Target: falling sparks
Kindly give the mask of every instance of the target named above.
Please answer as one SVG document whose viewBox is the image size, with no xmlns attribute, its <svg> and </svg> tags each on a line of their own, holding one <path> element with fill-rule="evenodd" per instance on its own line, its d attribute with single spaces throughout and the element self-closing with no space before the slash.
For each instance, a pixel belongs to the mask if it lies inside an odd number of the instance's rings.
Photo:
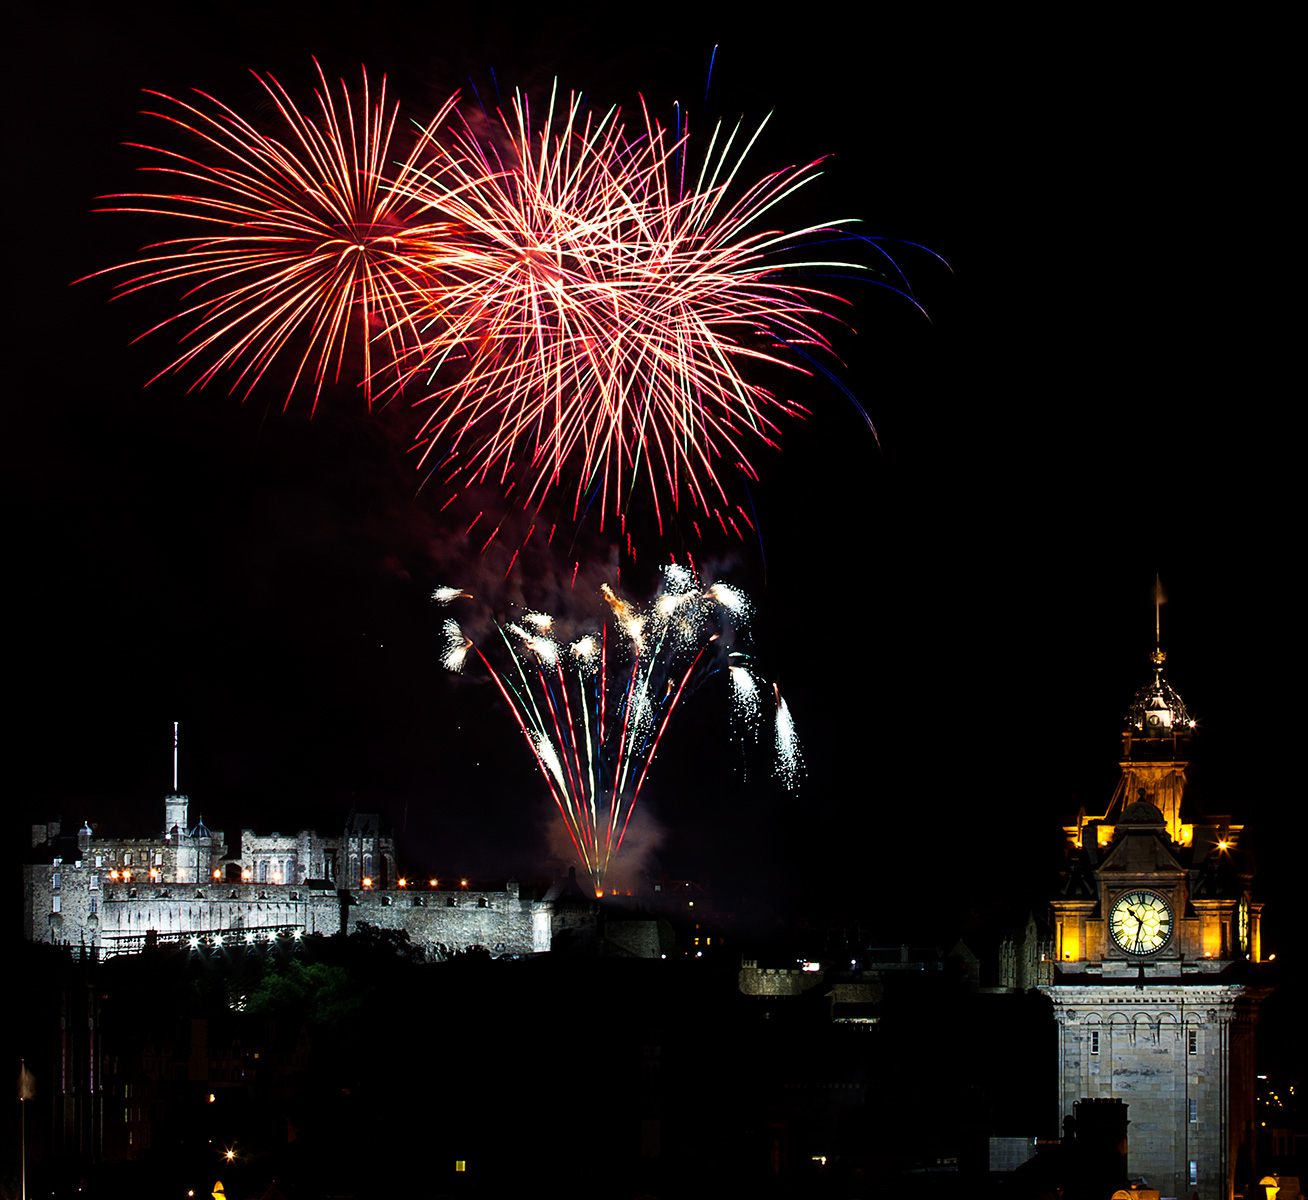
<svg viewBox="0 0 1308 1200">
<path fill-rule="evenodd" d="M 445 649 L 441 660 L 444 667 L 457 674 L 463 670 L 467 653 L 472 647 L 472 642 L 465 637 L 457 621 L 451 618 L 444 622 L 442 630 L 445 641 Z"/>
<path fill-rule="evenodd" d="M 798 739 L 789 707 L 781 696 L 778 687 L 774 683 L 773 688 L 776 700 L 775 739 L 777 758 L 777 775 L 787 788 L 793 790 L 797 785 L 803 773 L 803 762 Z"/>
<path fill-rule="evenodd" d="M 740 725 L 751 732 L 756 730 L 760 715 L 759 689 L 757 682 L 746 666 L 738 661 L 733 661 L 728 665 L 732 689 L 732 700 Z M 732 654 L 733 660 L 738 659 L 738 655 Z"/>
</svg>

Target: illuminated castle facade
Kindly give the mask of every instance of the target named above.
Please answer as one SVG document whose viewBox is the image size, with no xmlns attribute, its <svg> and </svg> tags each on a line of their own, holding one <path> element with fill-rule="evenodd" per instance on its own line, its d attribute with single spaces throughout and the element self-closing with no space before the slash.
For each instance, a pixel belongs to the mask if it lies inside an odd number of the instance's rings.
<svg viewBox="0 0 1308 1200">
<path fill-rule="evenodd" d="M 396 875 L 394 841 L 382 832 L 376 814 L 353 814 L 339 836 L 321 836 L 313 830 L 263 836 L 244 828 L 234 853 L 222 833 L 188 821 L 188 796 L 175 791 L 165 798 L 163 829 L 154 837 L 99 838 L 87 824 L 74 835 L 64 835 L 58 824 L 32 825 L 31 853 L 24 869 L 24 935 L 31 940 L 85 948 L 103 956 L 135 952 L 158 942 L 222 943 L 235 939 L 251 942 L 351 931 L 361 923 L 403 932 L 430 953 L 448 953 L 479 946 L 498 954 L 531 954 L 550 949 L 552 903 L 521 898 L 515 880 L 494 891 L 468 891 L 467 881 L 407 880 Z"/>
<path fill-rule="evenodd" d="M 1106 812 L 1066 827 L 1068 862 L 1060 894 L 1052 903 L 1049 976 L 1040 989 L 1053 1003 L 1058 1030 L 1060 1115 L 1070 1116 L 1080 1100 L 1119 1099 L 1129 1104 L 1129 1170 L 1165 1195 L 1230 1200 L 1238 1180 L 1252 1179 L 1255 1136 L 1253 1028 L 1267 989 L 1259 984 L 1261 906 L 1252 895 L 1253 859 L 1238 847 L 1242 827 L 1225 817 L 1204 817 L 1187 809 L 1186 772 L 1193 722 L 1166 677 L 1162 650 L 1154 653 L 1152 677 L 1136 697 L 1124 726 L 1120 781 Z"/>
</svg>

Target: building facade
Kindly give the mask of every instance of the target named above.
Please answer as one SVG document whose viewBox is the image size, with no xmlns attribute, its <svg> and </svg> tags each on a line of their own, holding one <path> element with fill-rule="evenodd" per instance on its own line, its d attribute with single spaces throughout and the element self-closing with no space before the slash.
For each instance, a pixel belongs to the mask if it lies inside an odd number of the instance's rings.
<svg viewBox="0 0 1308 1200">
<path fill-rule="evenodd" d="M 1090 818 L 1083 811 L 1066 830 L 1068 861 L 1061 893 L 1052 903 L 1051 980 L 1039 988 L 1052 1001 L 1058 1029 L 1060 1116 L 1069 1116 L 1080 1101 L 1118 1099 L 1129 1104 L 1129 1171 L 1165 1195 L 1230 1200 L 1240 1182 L 1255 1179 L 1254 1032 L 1259 1007 L 1268 990 L 1259 983 L 1261 905 L 1252 898 L 1253 859 L 1238 847 L 1242 828 L 1226 817 L 1208 817 L 1191 810 L 1185 786 L 1193 722 L 1166 678 L 1163 651 L 1154 651 L 1152 677 L 1133 702 L 1124 727 L 1120 783 L 1104 815 Z"/>
<path fill-rule="evenodd" d="M 376 814 L 352 814 L 339 836 L 321 836 L 314 830 L 264 835 L 243 828 L 236 848 L 202 822 L 188 825 L 188 797 L 175 792 L 165 798 L 163 831 L 154 837 L 102 838 L 87 825 L 67 836 L 57 824 L 33 825 L 29 860 L 24 867 L 23 934 L 31 940 L 83 948 L 99 956 L 136 952 L 157 943 L 225 944 L 235 938 L 249 943 L 314 934 L 349 933 L 361 923 L 403 932 L 427 952 L 437 956 L 480 946 L 496 954 L 538 954 L 551 948 L 551 903 L 522 897 L 516 880 L 494 890 L 469 890 L 468 880 L 409 880 L 397 875 L 393 839 L 382 831 Z"/>
</svg>

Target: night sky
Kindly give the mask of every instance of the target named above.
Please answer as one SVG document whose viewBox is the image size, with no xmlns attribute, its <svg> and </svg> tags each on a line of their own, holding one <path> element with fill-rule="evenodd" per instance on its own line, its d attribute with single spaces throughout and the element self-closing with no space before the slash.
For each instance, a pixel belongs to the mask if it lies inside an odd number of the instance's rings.
<svg viewBox="0 0 1308 1200">
<path fill-rule="evenodd" d="M 179 96 L 191 86 L 259 112 L 255 67 L 308 99 L 315 54 L 331 77 L 386 72 L 407 113 L 425 118 L 456 87 L 547 96 L 551 82 L 668 119 L 678 99 L 705 131 L 705 81 L 717 45 L 707 115 L 773 121 L 750 155 L 755 174 L 830 153 L 824 177 L 784 213 L 786 225 L 856 215 L 865 233 L 929 245 L 953 270 L 909 246 L 894 251 L 931 320 L 868 281 L 827 280 L 851 304 L 837 374 L 875 421 L 876 439 L 839 389 L 823 380 L 782 381 L 813 414 L 755 457 L 759 540 L 692 543 L 696 558 L 752 594 L 755 662 L 786 694 L 804 744 L 808 777 L 793 795 L 729 738 L 725 689 L 705 686 L 681 713 L 651 774 L 641 819 L 649 870 L 710 880 L 726 906 L 814 916 L 850 910 L 895 942 L 908 925 L 943 938 L 969 910 L 1047 895 L 1065 821 L 1112 795 L 1122 713 L 1148 673 L 1155 571 L 1170 597 L 1162 616 L 1171 679 L 1200 722 L 1193 778 L 1209 810 L 1245 820 L 1269 903 L 1264 950 L 1302 946 L 1295 696 L 1303 665 L 1293 577 L 1299 510 L 1277 353 L 1282 320 L 1267 299 L 1275 168 L 1266 166 L 1265 86 L 1253 70 L 1229 71 L 1235 45 L 1139 27 L 1128 40 L 1101 29 L 893 19 L 770 26 L 670 8 L 519 19 L 500 6 L 195 3 L 187 6 L 27 6 L 14 42 L 20 100 L 11 117 L 11 361 L 7 424 L 11 625 L 11 830 L 54 816 L 127 832 L 155 830 L 170 782 L 172 721 L 182 721 L 182 789 L 215 828 L 339 828 L 349 807 L 381 812 L 402 836 L 404 869 L 548 877 L 551 808 L 528 752 L 487 685 L 442 671 L 432 587 L 447 583 L 548 603 L 571 576 L 616 561 L 634 599 L 667 554 L 684 552 L 682 526 L 639 541 L 635 565 L 592 523 L 523 558 L 496 592 L 503 567 L 419 481 L 408 447 L 418 419 L 400 403 L 370 414 L 352 385 L 327 390 L 315 416 L 271 385 L 242 402 L 221 381 L 188 395 L 193 373 L 142 385 L 174 356 L 167 333 L 129 343 L 170 311 L 163 290 L 109 303 L 109 281 L 69 282 L 122 260 L 154 236 L 145 218 L 92 212 L 97 194 L 128 190 L 145 155 L 120 143 L 162 137 L 141 110 L 143 87 Z"/>
</svg>

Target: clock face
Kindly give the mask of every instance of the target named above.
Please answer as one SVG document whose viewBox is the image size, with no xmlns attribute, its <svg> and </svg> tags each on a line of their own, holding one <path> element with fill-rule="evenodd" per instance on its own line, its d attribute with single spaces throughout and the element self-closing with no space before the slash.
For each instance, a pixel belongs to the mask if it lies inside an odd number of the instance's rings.
<svg viewBox="0 0 1308 1200">
<path fill-rule="evenodd" d="M 1144 955 L 1155 953 L 1167 943 L 1170 937 L 1172 922 L 1171 912 L 1166 900 L 1155 892 L 1138 890 L 1124 894 L 1115 901 L 1110 911 L 1109 924 L 1112 937 L 1118 947 L 1129 954 Z"/>
</svg>

